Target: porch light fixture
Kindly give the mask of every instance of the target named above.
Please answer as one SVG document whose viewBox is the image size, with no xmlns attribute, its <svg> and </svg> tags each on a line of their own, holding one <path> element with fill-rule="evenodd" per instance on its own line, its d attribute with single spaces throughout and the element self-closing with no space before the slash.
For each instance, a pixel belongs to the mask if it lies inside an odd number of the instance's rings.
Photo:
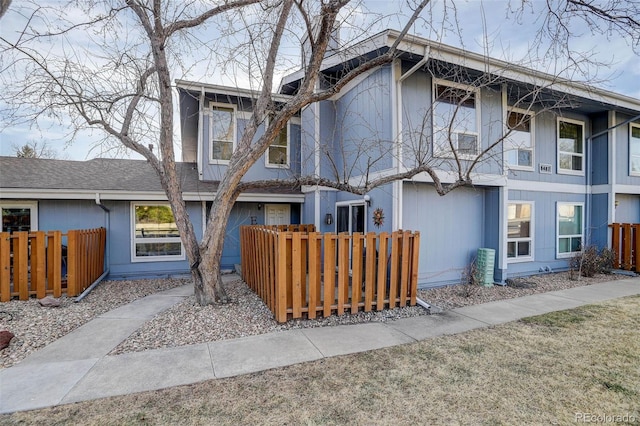
<svg viewBox="0 0 640 426">
<path fill-rule="evenodd" d="M 371 197 L 367 194 L 365 195 L 364 196 L 364 200 L 369 208 L 371 205 Z"/>
<path fill-rule="evenodd" d="M 263 206 L 263 205 L 262 203 L 258 203 L 257 207 L 259 211 L 260 210 L 261 210 Z"/>
<path fill-rule="evenodd" d="M 327 225 L 331 225 L 333 222 L 333 218 L 331 213 L 327 213 L 325 217 L 325 222 Z"/>
</svg>

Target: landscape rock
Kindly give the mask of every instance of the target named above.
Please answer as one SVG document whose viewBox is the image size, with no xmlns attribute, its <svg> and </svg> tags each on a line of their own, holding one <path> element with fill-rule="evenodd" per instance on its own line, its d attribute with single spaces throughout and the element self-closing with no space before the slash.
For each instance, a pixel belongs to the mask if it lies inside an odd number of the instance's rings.
<svg viewBox="0 0 640 426">
<path fill-rule="evenodd" d="M 43 298 L 38 300 L 39 304 L 44 307 L 57 307 L 61 306 L 61 304 L 60 300 L 55 298 L 51 296 L 47 296 Z"/>
<path fill-rule="evenodd" d="M 0 350 L 2 350 L 9 346 L 10 342 L 13 338 L 14 334 L 7 330 L 2 330 L 4 331 L 0 331 Z"/>
</svg>

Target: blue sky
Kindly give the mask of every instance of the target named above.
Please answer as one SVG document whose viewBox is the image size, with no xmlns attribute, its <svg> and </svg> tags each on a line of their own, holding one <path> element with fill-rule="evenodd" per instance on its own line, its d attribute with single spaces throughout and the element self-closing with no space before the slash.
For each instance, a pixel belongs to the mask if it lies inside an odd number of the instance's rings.
<svg viewBox="0 0 640 426">
<path fill-rule="evenodd" d="M 545 48 L 544 44 L 535 43 L 534 36 L 543 23 L 539 13 L 546 2 L 531 1 L 518 22 L 513 13 L 508 13 L 507 6 L 509 2 L 500 0 L 456 1 L 455 12 L 447 2 L 447 16 L 443 11 L 443 2 L 433 1 L 430 8 L 414 26 L 412 32 L 423 37 L 439 40 L 447 44 L 480 53 L 486 53 L 493 57 L 518 62 L 526 60 L 529 67 L 552 73 L 558 64 L 530 57 L 537 48 Z M 616 36 L 608 40 L 600 34 L 593 34 L 588 28 L 575 22 L 568 22 L 576 36 L 571 43 L 571 49 L 611 65 L 589 69 L 590 76 L 598 81 L 599 87 L 633 97 L 640 98 L 640 57 L 633 52 L 627 40 Z M 12 144 L 21 145 L 31 141 L 45 142 L 58 153 L 60 158 L 82 160 L 103 156 L 109 157 L 118 156 L 138 158 L 122 151 L 106 151 L 104 146 L 96 145 L 102 133 L 98 130 L 92 132 L 82 131 L 70 145 L 71 128 L 59 125 L 55 120 L 44 117 L 37 123 L 0 128 L 0 155 L 13 155 Z M 355 5 L 344 16 L 345 22 L 341 30 L 341 36 L 343 43 L 353 35 L 360 37 L 373 34 L 386 28 L 400 29 L 405 20 L 406 3 L 397 1 L 374 1 L 368 0 Z M 249 79 L 241 74 L 230 75 L 214 70 L 209 66 L 196 68 L 189 74 L 176 77 L 213 83 L 248 87 Z M 11 8 L 3 18 L 0 31 L 3 37 L 11 38 L 23 21 Z M 297 55 L 298 47 L 283 46 L 288 55 Z"/>
</svg>

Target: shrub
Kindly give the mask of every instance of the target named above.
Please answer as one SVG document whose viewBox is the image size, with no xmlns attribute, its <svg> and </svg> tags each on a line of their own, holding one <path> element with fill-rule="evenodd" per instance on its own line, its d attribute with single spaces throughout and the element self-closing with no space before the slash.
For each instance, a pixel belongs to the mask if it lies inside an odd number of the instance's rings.
<svg viewBox="0 0 640 426">
<path fill-rule="evenodd" d="M 609 273 L 613 267 L 614 257 L 614 253 L 606 247 L 599 251 L 597 246 L 591 245 L 583 249 L 581 253 L 576 253 L 570 260 L 570 271 L 571 279 L 576 271 L 581 275 L 585 277 L 592 277 L 596 274 L 601 273 Z"/>
<path fill-rule="evenodd" d="M 471 297 L 477 293 L 480 287 L 481 283 L 481 274 L 477 266 L 476 259 L 474 258 L 469 265 L 466 266 L 461 275 L 460 295 L 466 298 Z"/>
</svg>

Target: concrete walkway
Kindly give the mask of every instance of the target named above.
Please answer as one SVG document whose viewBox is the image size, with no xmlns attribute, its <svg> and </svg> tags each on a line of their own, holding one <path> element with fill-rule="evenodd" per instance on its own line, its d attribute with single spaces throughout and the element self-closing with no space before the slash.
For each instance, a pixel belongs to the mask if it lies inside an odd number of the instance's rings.
<svg viewBox="0 0 640 426">
<path fill-rule="evenodd" d="M 0 371 L 0 413 L 8 413 L 106 397 L 160 389 L 213 379 L 235 376 L 319 359 L 371 350 L 423 340 L 441 335 L 452 334 L 512 321 L 526 317 L 640 293 L 640 278 L 627 279 L 460 308 L 434 315 L 408 318 L 388 322 L 293 330 L 230 340 L 111 356 L 106 355 L 146 321 L 192 294 L 192 286 L 186 286 L 148 296 L 102 315 L 33 354 L 15 366 Z"/>
</svg>

